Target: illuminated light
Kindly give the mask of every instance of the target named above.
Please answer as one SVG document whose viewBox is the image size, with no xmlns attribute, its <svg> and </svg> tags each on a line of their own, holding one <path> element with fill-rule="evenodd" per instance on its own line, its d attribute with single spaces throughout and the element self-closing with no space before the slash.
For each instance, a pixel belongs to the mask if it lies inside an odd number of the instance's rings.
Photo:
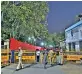
<svg viewBox="0 0 82 74">
<path fill-rule="evenodd" d="M 41 46 L 45 45 L 43 44 L 45 43 L 41 42 Z"/>
<path fill-rule="evenodd" d="M 31 40 L 30 36 L 28 39 L 29 40 Z"/>
</svg>

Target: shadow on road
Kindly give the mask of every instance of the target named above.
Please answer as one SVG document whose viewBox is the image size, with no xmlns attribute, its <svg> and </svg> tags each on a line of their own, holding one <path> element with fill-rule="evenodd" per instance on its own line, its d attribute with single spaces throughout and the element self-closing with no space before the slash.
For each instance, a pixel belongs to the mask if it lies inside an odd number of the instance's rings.
<svg viewBox="0 0 82 74">
<path fill-rule="evenodd" d="M 44 66 L 42 63 L 43 66 L 34 66 L 30 67 L 33 68 L 44 69 Z M 53 65 L 46 65 L 46 68 L 45 69 L 50 68 L 58 65 L 55 64 Z"/>
<path fill-rule="evenodd" d="M 32 66 L 36 65 L 36 63 L 32 63 L 34 64 L 31 64 L 27 66 L 26 66 L 23 68 L 16 70 L 14 71 L 19 71 L 26 68 L 30 68 Z"/>
<path fill-rule="evenodd" d="M 36 65 L 36 63 L 32 63 L 34 64 L 31 64 L 27 66 L 26 66 L 22 69 L 28 68 L 32 66 Z"/>
<path fill-rule="evenodd" d="M 58 65 L 56 64 L 52 64 L 54 65 L 51 65 L 47 67 L 46 66 L 46 70 L 48 68 L 50 68 Z"/>
</svg>

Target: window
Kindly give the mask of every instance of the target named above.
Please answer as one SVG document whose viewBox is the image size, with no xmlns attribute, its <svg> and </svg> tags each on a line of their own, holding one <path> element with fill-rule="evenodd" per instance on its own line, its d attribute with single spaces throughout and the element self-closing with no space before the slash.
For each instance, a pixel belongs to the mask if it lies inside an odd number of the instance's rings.
<svg viewBox="0 0 82 74">
<path fill-rule="evenodd" d="M 80 30 L 80 34 L 82 38 L 82 30 Z"/>
<path fill-rule="evenodd" d="M 73 30 L 71 30 L 71 36 L 73 36 Z"/>
</svg>

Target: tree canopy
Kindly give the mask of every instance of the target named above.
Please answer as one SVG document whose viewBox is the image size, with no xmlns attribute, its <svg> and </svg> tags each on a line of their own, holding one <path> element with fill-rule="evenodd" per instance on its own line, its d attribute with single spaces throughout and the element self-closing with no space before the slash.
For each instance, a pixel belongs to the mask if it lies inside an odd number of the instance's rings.
<svg viewBox="0 0 82 74">
<path fill-rule="evenodd" d="M 46 25 L 45 21 L 46 23 L 46 17 L 49 10 L 48 7 L 47 2 L 36 2 L 30 1 L 32 2 L 28 1 L 30 2 L 26 1 L 3 1 L 1 4 L 2 19 L 1 28 L 2 28 L 1 31 L 2 35 L 2 39 L 4 39 L 8 38 L 13 37 L 17 39 L 22 39 L 23 41 L 26 40 L 27 37 L 29 36 L 33 36 L 37 38 L 40 37 L 44 37 L 45 39 L 47 32 L 48 34 L 47 30 Z"/>
<path fill-rule="evenodd" d="M 8 39 L 12 37 L 16 38 L 17 39 L 25 42 L 25 41 L 32 43 L 34 42 L 32 40 L 31 42 L 29 41 L 30 39 L 29 37 L 33 38 L 32 39 L 36 38 L 37 39 L 42 39 L 45 43 L 50 44 L 50 43 L 56 45 L 58 45 L 60 40 L 63 40 L 64 38 L 63 34 L 61 32 L 61 34 L 59 33 L 49 34 L 47 28 L 47 17 L 49 10 L 48 3 L 44 1 L 36 1 L 38 2 L 34 1 L 2 1 L 1 4 L 1 37 L 3 40 Z"/>
</svg>

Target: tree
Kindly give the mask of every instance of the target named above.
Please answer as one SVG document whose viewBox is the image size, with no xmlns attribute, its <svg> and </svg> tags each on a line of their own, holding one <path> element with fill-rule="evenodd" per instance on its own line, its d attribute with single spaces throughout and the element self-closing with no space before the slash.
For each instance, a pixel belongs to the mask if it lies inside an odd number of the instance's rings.
<svg viewBox="0 0 82 74">
<path fill-rule="evenodd" d="M 26 41 L 27 39 L 27 37 L 32 36 L 37 37 L 35 38 L 41 37 L 46 38 L 46 37 L 48 33 L 47 29 L 45 25 L 46 25 L 45 23 L 47 14 L 49 10 L 47 3 L 48 2 L 40 2 L 28 1 L 30 2 L 26 1 L 15 1 L 17 2 L 13 1 L 2 1 L 1 4 L 2 19 L 1 28 L 2 28 L 1 31 L 2 39 L 8 39 L 6 38 L 10 39 L 8 38 L 13 37 L 19 40 Z"/>
<path fill-rule="evenodd" d="M 48 41 L 48 42 L 52 42 L 51 43 L 55 45 L 53 46 L 59 46 L 60 45 L 60 41 L 64 41 L 65 37 L 64 32 L 59 32 L 61 33 L 57 33 L 49 34 Z"/>
</svg>

